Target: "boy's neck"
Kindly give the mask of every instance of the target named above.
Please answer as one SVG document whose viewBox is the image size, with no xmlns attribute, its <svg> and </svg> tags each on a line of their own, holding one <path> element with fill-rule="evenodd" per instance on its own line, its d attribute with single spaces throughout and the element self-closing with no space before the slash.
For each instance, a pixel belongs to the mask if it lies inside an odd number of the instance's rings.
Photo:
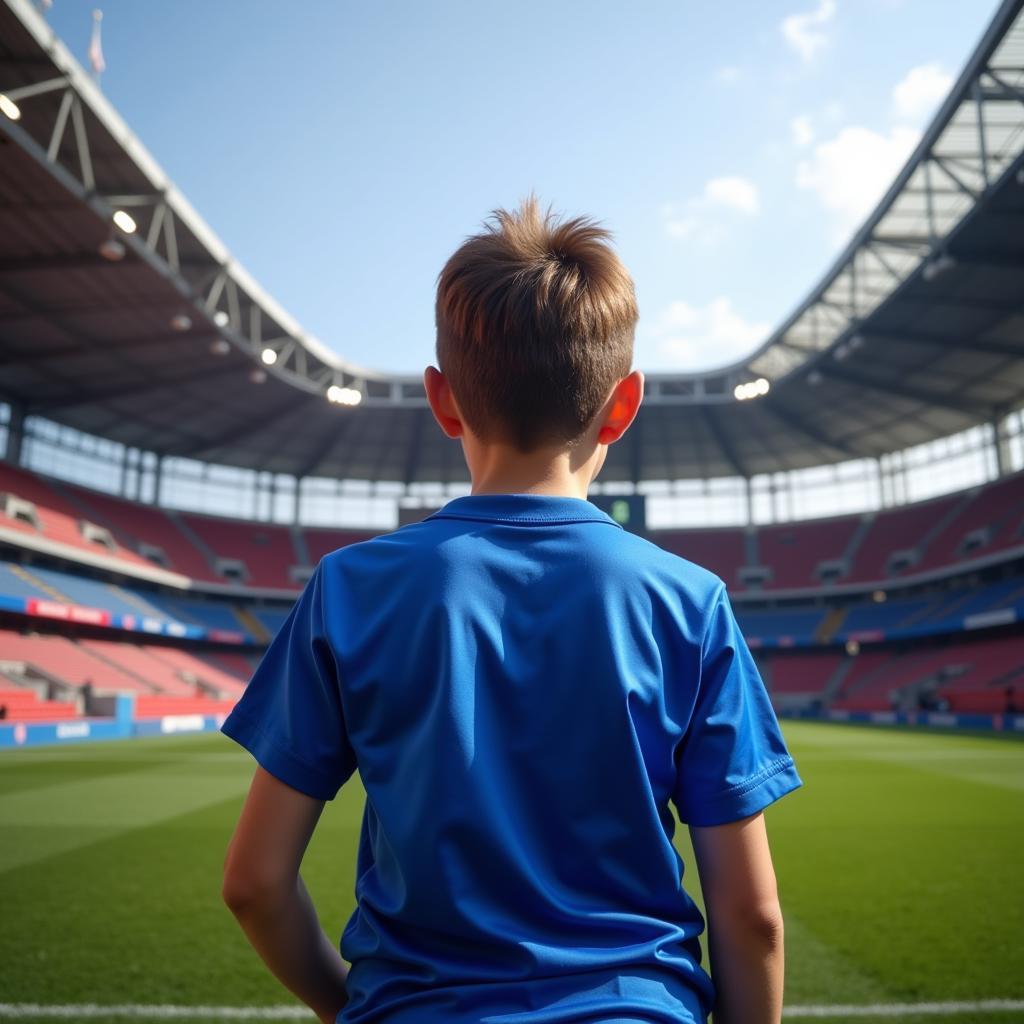
<svg viewBox="0 0 1024 1024">
<path fill-rule="evenodd" d="M 573 497 L 587 499 L 587 489 L 554 484 L 534 485 L 518 485 L 511 482 L 504 484 L 500 483 L 492 483 L 478 486 L 474 481 L 471 491 L 471 495 L 528 494 L 547 495 L 552 496 Z"/>
<path fill-rule="evenodd" d="M 589 460 L 574 470 L 567 453 L 555 459 L 513 455 L 503 452 L 499 458 L 494 452 L 479 453 L 484 457 L 470 461 L 471 491 L 472 495 L 497 494 L 532 494 L 571 497 L 586 499 L 589 487 L 594 475 L 594 468 Z"/>
<path fill-rule="evenodd" d="M 483 441 L 466 428 L 460 439 L 472 483 L 471 494 L 536 494 L 586 499 L 589 487 L 603 465 L 607 452 L 607 446 L 598 444 L 595 437 L 587 436 L 569 449 L 557 444 L 525 453 L 502 441 Z"/>
</svg>

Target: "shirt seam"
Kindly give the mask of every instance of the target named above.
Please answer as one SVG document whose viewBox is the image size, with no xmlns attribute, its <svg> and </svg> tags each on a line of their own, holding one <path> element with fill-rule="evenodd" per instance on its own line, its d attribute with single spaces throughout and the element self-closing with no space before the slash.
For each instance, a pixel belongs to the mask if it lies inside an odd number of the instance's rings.
<svg viewBox="0 0 1024 1024">
<path fill-rule="evenodd" d="M 427 519 L 449 518 L 454 519 L 515 523 L 519 522 L 532 523 L 547 523 L 552 524 L 574 522 L 594 522 L 619 528 L 624 528 L 619 523 L 592 516 L 564 516 L 550 517 L 528 516 L 489 516 L 478 514 L 473 515 L 469 514 L 450 512 L 439 512 L 431 515 Z"/>
<path fill-rule="evenodd" d="M 266 730 L 263 724 L 257 719 L 245 711 L 237 707 L 232 710 L 232 714 L 251 726 L 255 733 L 256 737 L 264 741 L 276 753 L 284 759 L 322 782 L 328 787 L 336 785 L 335 780 L 318 769 L 308 764 L 278 743 Z"/>
<path fill-rule="evenodd" d="M 769 779 L 795 765 L 794 760 L 790 755 L 771 762 L 754 775 L 744 781 L 726 789 L 719 791 L 708 799 L 714 801 L 724 797 L 741 796 L 758 787 Z"/>
</svg>

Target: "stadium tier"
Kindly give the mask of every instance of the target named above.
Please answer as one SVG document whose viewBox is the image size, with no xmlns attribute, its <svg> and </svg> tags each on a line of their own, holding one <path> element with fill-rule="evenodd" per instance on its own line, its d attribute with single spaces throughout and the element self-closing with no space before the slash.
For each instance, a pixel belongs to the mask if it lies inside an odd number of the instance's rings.
<svg viewBox="0 0 1024 1024">
<path fill-rule="evenodd" d="M 0 522 L 7 559 L 0 562 L 0 605 L 15 623 L 0 634 L 0 670 L 9 689 L 20 685 L 58 701 L 12 701 L 8 710 L 44 718 L 79 694 L 88 682 L 93 693 L 132 692 L 136 697 L 136 714 L 185 713 L 195 702 L 212 715 L 215 702 L 235 699 L 266 644 L 281 626 L 303 578 L 327 551 L 366 539 L 371 533 L 247 522 L 158 509 L 46 478 L 0 462 Z M 918 504 L 872 513 L 760 527 L 648 531 L 651 541 L 706 566 L 726 580 L 734 595 L 737 617 L 780 706 L 820 705 L 841 711 L 882 710 L 924 701 L 961 710 L 1001 710 L 1019 692 L 1024 645 L 1017 636 L 950 641 L 968 629 L 1008 627 L 1024 620 L 1024 473 L 994 483 Z M 63 636 L 51 621 L 40 633 L 27 632 L 43 618 L 106 628 L 107 635 Z M 220 643 L 222 648 L 153 645 L 140 632 Z M 224 643 L 238 644 L 238 652 L 223 651 Z M 849 643 L 868 646 L 847 654 Z"/>
<path fill-rule="evenodd" d="M 0 629 L 0 707 L 4 721 L 51 721 L 95 714 L 110 714 L 110 705 L 102 700 L 116 693 L 131 693 L 134 698 L 134 713 L 137 718 L 198 714 L 214 715 L 228 711 L 243 690 L 250 671 L 248 662 L 237 662 L 234 668 L 245 671 L 235 674 L 214 658 L 191 651 L 151 644 L 137 644 L 118 639 L 73 638 L 59 635 Z"/>
<path fill-rule="evenodd" d="M 909 506 L 823 520 L 746 528 L 649 531 L 648 537 L 665 548 L 713 570 L 736 592 L 807 593 L 827 588 L 879 585 L 954 572 L 1024 552 L 1024 472 L 987 485 Z M 367 532 L 291 527 L 164 511 L 43 478 L 0 461 L 0 537 L 16 546 L 28 535 L 52 542 L 45 550 L 73 559 L 82 551 L 103 555 L 109 568 L 123 561 L 140 577 L 139 567 L 164 568 L 180 573 L 198 587 L 296 593 L 311 567 L 327 552 L 373 535 Z M 238 629 L 240 624 L 220 619 L 218 628 Z M 177 616 L 190 620 L 195 610 Z"/>
</svg>

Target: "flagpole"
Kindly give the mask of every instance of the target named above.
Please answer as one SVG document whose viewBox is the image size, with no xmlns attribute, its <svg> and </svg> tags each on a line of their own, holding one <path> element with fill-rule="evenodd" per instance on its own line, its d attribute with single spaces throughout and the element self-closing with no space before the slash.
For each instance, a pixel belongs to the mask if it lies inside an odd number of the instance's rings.
<svg viewBox="0 0 1024 1024">
<path fill-rule="evenodd" d="M 100 9 L 94 9 L 92 13 L 92 30 L 88 53 L 90 65 L 93 73 L 93 78 L 98 87 L 100 83 L 100 78 L 105 68 L 105 63 L 102 50 L 101 25 L 103 14 Z"/>
</svg>

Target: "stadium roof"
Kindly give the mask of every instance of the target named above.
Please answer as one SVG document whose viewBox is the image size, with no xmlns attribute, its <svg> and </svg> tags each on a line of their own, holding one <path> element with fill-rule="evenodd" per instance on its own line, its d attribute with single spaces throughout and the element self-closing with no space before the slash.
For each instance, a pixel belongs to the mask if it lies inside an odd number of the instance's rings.
<svg viewBox="0 0 1024 1024">
<path fill-rule="evenodd" d="M 143 450 L 297 475 L 414 482 L 466 480 L 460 449 L 433 425 L 419 378 L 378 373 L 340 358 L 301 328 L 241 267 L 177 190 L 28 0 L 0 0 L 0 327 L 0 394 L 20 416 L 38 415 Z M 1005 1 L 907 165 L 861 230 L 800 307 L 751 357 L 726 369 L 702 374 L 649 374 L 647 398 L 633 429 L 609 451 L 602 481 L 746 476 L 879 455 L 993 420 L 1024 402 L 1024 0 Z"/>
</svg>

